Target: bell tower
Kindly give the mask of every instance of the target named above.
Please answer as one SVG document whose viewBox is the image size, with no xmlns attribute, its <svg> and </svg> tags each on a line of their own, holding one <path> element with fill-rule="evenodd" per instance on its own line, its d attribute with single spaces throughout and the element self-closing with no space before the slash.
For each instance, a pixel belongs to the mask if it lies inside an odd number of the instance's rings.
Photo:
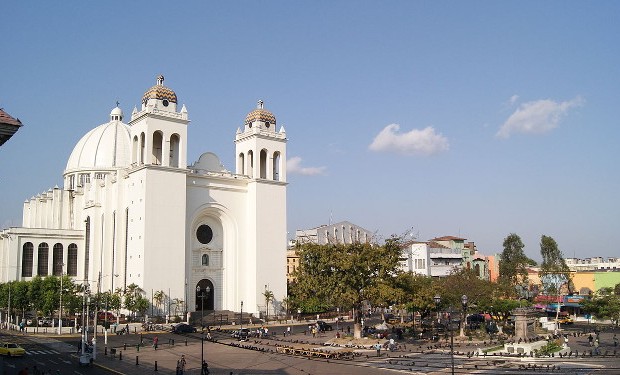
<svg viewBox="0 0 620 375">
<path fill-rule="evenodd" d="M 284 126 L 276 131 L 276 117 L 264 107 L 264 102 L 259 100 L 256 108 L 247 115 L 242 130 L 238 129 L 235 139 L 236 149 L 236 173 L 248 177 L 246 205 L 248 214 L 247 227 L 244 231 L 247 239 L 247 245 L 239 259 L 244 263 L 239 269 L 250 270 L 240 277 L 245 277 L 244 282 L 251 287 L 245 289 L 245 296 L 239 296 L 245 301 L 259 305 L 264 304 L 263 292 L 267 289 L 273 292 L 276 305 L 286 294 L 286 278 L 281 276 L 286 274 L 286 248 L 287 244 L 286 219 L 286 146 L 287 140 Z"/>
<path fill-rule="evenodd" d="M 131 166 L 127 174 L 128 194 L 126 252 L 128 268 L 127 272 L 127 284 L 136 283 L 145 291 L 156 290 L 170 290 L 171 295 L 183 296 L 187 269 L 186 262 L 186 245 L 187 147 L 187 127 L 189 123 L 188 114 L 184 105 L 178 113 L 178 102 L 176 93 L 164 85 L 164 77 L 159 74 L 155 85 L 146 91 L 142 98 L 140 111 L 134 107 L 129 124 L 131 140 Z"/>
</svg>

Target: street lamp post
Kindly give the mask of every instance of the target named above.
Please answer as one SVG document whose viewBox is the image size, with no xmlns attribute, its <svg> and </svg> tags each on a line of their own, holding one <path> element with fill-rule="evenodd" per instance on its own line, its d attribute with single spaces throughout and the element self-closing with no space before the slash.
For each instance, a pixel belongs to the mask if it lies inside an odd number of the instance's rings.
<svg viewBox="0 0 620 375">
<path fill-rule="evenodd" d="M 464 336 L 466 320 L 467 316 L 467 311 L 468 299 L 467 295 L 462 295 L 461 300 L 462 305 L 463 315 L 461 323 L 461 329 L 460 336 L 462 337 Z"/>
<path fill-rule="evenodd" d="M 209 295 L 211 289 L 208 285 L 203 292 L 202 287 L 198 286 L 197 285 L 196 290 L 199 295 L 199 298 L 201 298 L 201 374 L 203 373 L 204 369 L 204 327 L 203 323 L 204 315 L 204 298 Z M 206 291 L 206 296 L 205 294 Z"/>
<path fill-rule="evenodd" d="M 61 269 L 60 282 L 60 286 L 59 307 L 59 315 L 58 334 L 61 335 L 62 333 L 62 305 L 63 285 L 64 267 L 64 263 L 60 262 Z"/>
<path fill-rule="evenodd" d="M 436 307 L 437 321 L 435 325 L 437 327 L 440 322 L 440 317 L 439 306 L 441 302 L 441 296 L 437 294 L 437 295 L 434 296 L 434 302 Z M 436 333 L 438 336 L 438 329 L 436 329 Z"/>
<path fill-rule="evenodd" d="M 240 321 L 240 326 L 242 330 L 243 327 L 243 302 L 242 300 L 240 304 L 241 308 Z"/>
</svg>

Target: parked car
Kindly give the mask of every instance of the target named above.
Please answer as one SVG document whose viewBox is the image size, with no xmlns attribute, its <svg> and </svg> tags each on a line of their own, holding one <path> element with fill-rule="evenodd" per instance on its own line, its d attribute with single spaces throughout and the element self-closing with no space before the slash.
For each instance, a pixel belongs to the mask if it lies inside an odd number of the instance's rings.
<svg viewBox="0 0 620 375">
<path fill-rule="evenodd" d="M 318 321 L 316 322 L 317 328 L 321 331 L 332 331 L 332 326 L 323 321 Z"/>
<path fill-rule="evenodd" d="M 0 354 L 2 355 L 6 355 L 10 357 L 17 356 L 21 356 L 25 355 L 26 352 L 24 348 L 19 345 L 15 343 L 1 343 L 0 346 Z"/>
<path fill-rule="evenodd" d="M 197 332 L 197 328 L 186 323 L 178 323 L 174 325 L 172 325 L 172 333 L 193 333 Z"/>
</svg>

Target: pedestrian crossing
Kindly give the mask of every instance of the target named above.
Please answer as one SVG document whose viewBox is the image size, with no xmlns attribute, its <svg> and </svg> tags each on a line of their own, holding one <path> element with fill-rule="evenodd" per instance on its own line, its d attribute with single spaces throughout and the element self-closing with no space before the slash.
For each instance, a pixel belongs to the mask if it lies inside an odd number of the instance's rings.
<svg viewBox="0 0 620 375">
<path fill-rule="evenodd" d="M 57 355 L 61 354 L 61 353 L 55 350 L 37 349 L 39 350 L 28 350 L 26 351 L 26 355 L 38 355 L 36 356 L 43 355 Z"/>
</svg>

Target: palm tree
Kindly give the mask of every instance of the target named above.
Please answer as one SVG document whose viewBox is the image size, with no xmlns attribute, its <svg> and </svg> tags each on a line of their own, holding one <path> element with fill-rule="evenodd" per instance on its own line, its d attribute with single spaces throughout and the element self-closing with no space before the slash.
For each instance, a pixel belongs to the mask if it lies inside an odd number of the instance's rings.
<svg viewBox="0 0 620 375">
<path fill-rule="evenodd" d="M 265 291 L 263 293 L 264 299 L 265 297 L 266 311 L 266 321 L 268 320 L 269 310 L 269 303 L 273 301 L 274 300 L 274 296 L 273 292 L 267 289 L 265 289 Z"/>
<path fill-rule="evenodd" d="M 155 292 L 153 298 L 156 304 L 158 313 L 161 311 L 161 306 L 165 298 L 165 294 L 163 291 L 159 290 L 160 291 Z"/>
</svg>

